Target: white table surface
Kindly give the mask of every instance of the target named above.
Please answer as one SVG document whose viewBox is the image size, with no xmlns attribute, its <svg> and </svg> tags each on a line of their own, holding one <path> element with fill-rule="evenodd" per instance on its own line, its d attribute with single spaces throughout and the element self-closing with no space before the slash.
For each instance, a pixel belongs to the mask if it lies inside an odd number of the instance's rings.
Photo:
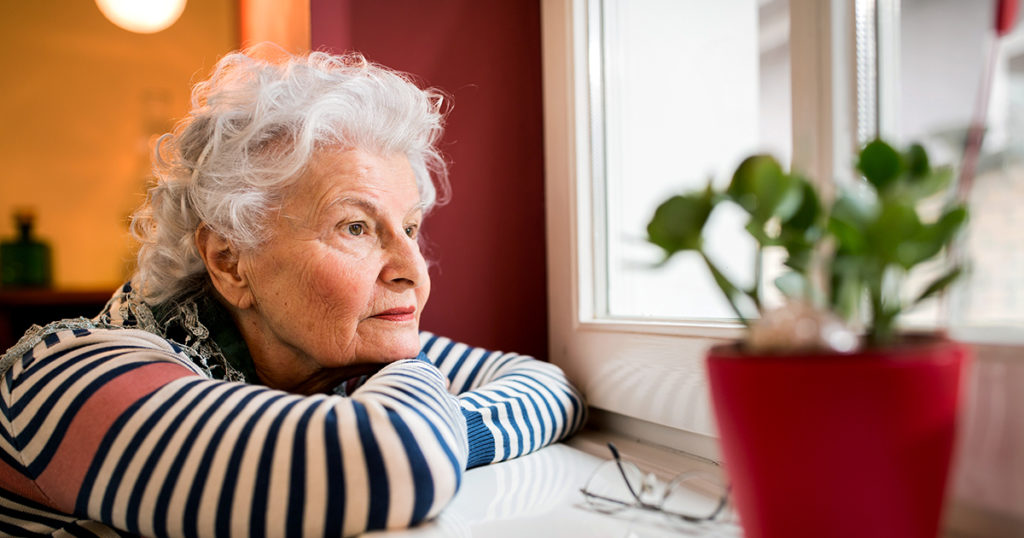
<svg viewBox="0 0 1024 538">
<path fill-rule="evenodd" d="M 436 520 L 409 530 L 368 533 L 367 537 L 410 538 L 461 537 L 516 538 L 572 537 L 652 538 L 674 536 L 698 536 L 741 537 L 742 533 L 734 520 L 696 525 L 672 520 L 659 514 L 632 509 L 609 515 L 588 509 L 580 489 L 603 459 L 568 444 L 559 443 L 514 460 L 473 469 L 465 474 L 463 483 L 455 498 Z M 588 449 L 587 439 L 577 439 L 571 444 Z M 629 453 L 620 446 L 623 456 L 629 458 Z M 590 441 L 589 446 L 600 446 L 596 441 Z"/>
</svg>

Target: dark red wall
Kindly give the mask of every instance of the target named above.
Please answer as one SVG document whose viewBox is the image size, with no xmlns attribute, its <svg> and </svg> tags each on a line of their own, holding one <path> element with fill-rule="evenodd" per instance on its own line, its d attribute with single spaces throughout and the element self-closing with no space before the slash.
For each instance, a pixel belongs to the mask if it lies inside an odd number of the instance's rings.
<svg viewBox="0 0 1024 538">
<path fill-rule="evenodd" d="M 435 210 L 425 222 L 426 255 L 432 260 L 432 295 L 423 317 L 422 328 L 479 346 L 531 354 L 543 359 L 547 349 L 547 337 L 541 64 L 539 2 L 514 0 L 492 1 L 470 0 L 311 0 L 312 48 L 339 52 L 357 50 L 373 61 L 415 75 L 423 84 L 439 88 L 451 96 L 452 106 L 441 148 L 450 162 L 452 202 Z"/>
</svg>

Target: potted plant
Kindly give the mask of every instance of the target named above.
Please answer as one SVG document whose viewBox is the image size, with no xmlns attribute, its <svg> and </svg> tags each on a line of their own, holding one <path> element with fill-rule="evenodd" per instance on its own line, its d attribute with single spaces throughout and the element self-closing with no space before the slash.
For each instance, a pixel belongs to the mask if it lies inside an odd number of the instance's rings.
<svg viewBox="0 0 1024 538">
<path fill-rule="evenodd" d="M 963 203 L 941 197 L 953 177 L 949 168 L 933 168 L 924 149 L 916 144 L 901 152 L 878 139 L 862 148 L 855 166 L 861 178 L 825 203 L 818 187 L 800 174 L 786 171 L 771 156 L 757 155 L 742 161 L 725 190 L 712 187 L 670 198 L 658 207 L 648 227 L 648 240 L 663 249 L 667 258 L 687 251 L 699 255 L 748 331 L 744 341 L 714 347 L 707 354 L 707 369 L 726 470 L 732 483 L 734 502 L 747 537 L 842 536 L 935 537 L 938 531 L 955 431 L 960 372 L 968 350 L 939 332 L 912 334 L 898 330 L 899 314 L 940 294 L 962 271 L 950 251 L 968 215 Z M 760 261 L 752 285 L 737 285 L 707 254 L 701 232 L 715 207 L 727 203 L 738 205 L 750 217 L 746 227 L 760 252 L 774 248 L 783 251 L 785 270 L 773 283 L 786 299 L 782 307 L 766 309 Z"/>
</svg>

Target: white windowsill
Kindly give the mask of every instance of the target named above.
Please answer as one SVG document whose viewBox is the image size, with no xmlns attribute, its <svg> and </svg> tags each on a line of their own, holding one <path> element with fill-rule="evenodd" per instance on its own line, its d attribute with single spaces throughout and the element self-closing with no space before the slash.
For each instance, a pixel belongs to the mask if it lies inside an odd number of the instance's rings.
<svg viewBox="0 0 1024 538">
<path fill-rule="evenodd" d="M 698 470 L 719 474 L 723 471 L 715 461 L 718 452 L 717 443 L 713 438 L 686 432 L 600 410 L 594 409 L 587 429 L 566 441 L 514 460 L 473 469 L 466 473 L 462 487 L 451 503 L 436 520 L 410 530 L 370 533 L 365 536 L 425 538 L 430 537 L 529 537 L 534 538 L 569 536 L 618 537 L 635 535 L 655 538 L 679 535 L 681 529 L 669 525 L 660 516 L 630 509 L 610 516 L 588 509 L 580 490 L 597 466 L 611 457 L 606 443 L 613 442 L 623 457 L 665 481 L 683 471 Z M 947 538 L 990 537 L 1024 536 L 1024 520 L 1013 513 L 991 508 L 991 499 L 965 496 L 974 492 L 958 483 L 978 476 L 969 460 L 974 449 L 966 445 L 959 448 L 959 470 L 954 469 L 950 485 L 951 492 L 962 494 L 948 503 L 945 515 L 943 536 Z M 733 514 L 724 521 L 700 526 L 689 525 L 684 534 L 699 536 L 742 537 L 742 532 Z M 973 433 L 969 427 L 961 430 L 961 443 Z M 1009 433 L 1024 435 L 1024 427 Z M 987 484 L 993 482 L 988 476 L 981 476 Z M 713 455 L 712 460 L 693 454 Z"/>
</svg>

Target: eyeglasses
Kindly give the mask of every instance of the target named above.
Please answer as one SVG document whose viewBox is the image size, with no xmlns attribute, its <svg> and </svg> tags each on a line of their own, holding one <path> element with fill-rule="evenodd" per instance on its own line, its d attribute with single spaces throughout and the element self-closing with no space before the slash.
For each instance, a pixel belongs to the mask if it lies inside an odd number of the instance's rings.
<svg viewBox="0 0 1024 538">
<path fill-rule="evenodd" d="M 700 471 L 689 471 L 680 474 L 666 484 L 661 482 L 651 473 L 644 473 L 633 463 L 623 461 L 614 445 L 608 442 L 613 458 L 599 466 L 581 491 L 591 508 L 604 513 L 612 513 L 631 508 L 658 512 L 693 523 L 713 520 L 723 513 L 728 502 L 729 488 L 711 473 Z"/>
</svg>

